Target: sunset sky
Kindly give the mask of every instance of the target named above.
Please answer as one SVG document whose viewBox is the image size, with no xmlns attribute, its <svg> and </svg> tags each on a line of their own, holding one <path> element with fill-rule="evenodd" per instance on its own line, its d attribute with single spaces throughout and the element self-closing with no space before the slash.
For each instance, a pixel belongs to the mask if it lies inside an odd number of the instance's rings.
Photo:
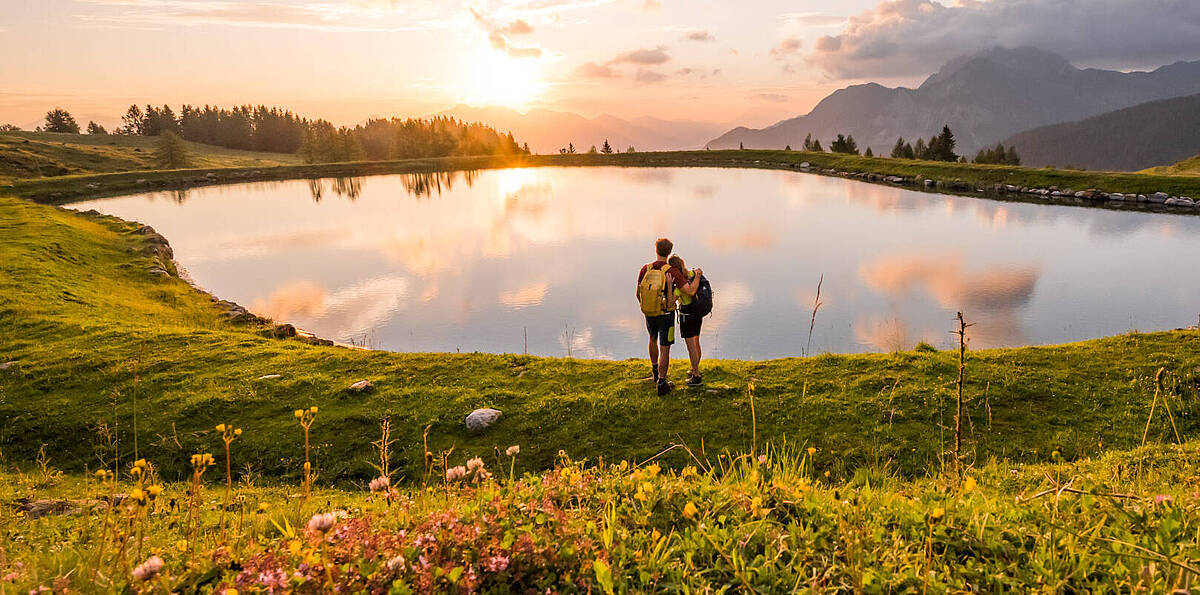
<svg viewBox="0 0 1200 595">
<path fill-rule="evenodd" d="M 816 101 L 838 87 L 869 80 L 891 85 L 917 83 L 952 56 L 991 45 L 1034 45 L 1061 53 L 1078 65 L 1136 70 L 1200 56 L 1200 3 L 1193 0 L 1009 0 L 934 2 L 927 0 L 758 0 L 710 2 L 675 0 L 253 0 L 0 0 L 0 121 L 32 127 L 50 106 L 62 105 L 83 121 L 115 122 L 128 104 L 274 103 L 345 125 L 382 115 L 423 116 L 463 103 L 573 111 L 584 115 L 651 116 L 760 126 L 808 111 Z M 1065 22 L 1073 24 L 1068 35 L 1056 30 Z"/>
</svg>

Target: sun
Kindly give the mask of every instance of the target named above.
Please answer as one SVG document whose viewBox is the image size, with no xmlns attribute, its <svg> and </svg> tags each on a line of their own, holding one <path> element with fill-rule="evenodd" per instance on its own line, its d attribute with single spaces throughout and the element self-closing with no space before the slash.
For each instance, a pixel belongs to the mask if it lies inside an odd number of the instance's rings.
<svg viewBox="0 0 1200 595">
<path fill-rule="evenodd" d="M 541 65 L 539 60 L 530 58 L 512 58 L 505 54 L 493 51 L 485 51 L 474 56 L 469 62 L 468 67 L 463 69 L 463 79 L 460 83 L 457 100 L 461 103 L 479 106 L 486 105 L 507 107 L 517 109 L 523 108 L 541 96 L 546 86 L 542 79 Z"/>
</svg>

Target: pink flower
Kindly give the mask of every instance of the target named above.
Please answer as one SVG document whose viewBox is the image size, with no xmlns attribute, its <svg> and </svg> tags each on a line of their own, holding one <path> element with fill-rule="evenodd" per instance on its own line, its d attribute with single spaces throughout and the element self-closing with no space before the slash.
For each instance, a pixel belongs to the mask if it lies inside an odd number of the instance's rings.
<svg viewBox="0 0 1200 595">
<path fill-rule="evenodd" d="M 148 581 L 155 577 L 162 569 L 164 565 L 163 559 L 157 556 L 152 556 L 144 562 L 133 569 L 132 576 L 135 580 L 142 581 Z"/>
<path fill-rule="evenodd" d="M 467 470 L 471 472 L 476 472 L 484 468 L 484 463 L 481 457 L 475 457 L 468 460 L 466 464 Z"/>
<path fill-rule="evenodd" d="M 403 569 L 406 565 L 406 561 L 403 555 L 398 555 L 388 560 L 387 565 L 388 569 L 393 572 L 397 572 Z"/>
<path fill-rule="evenodd" d="M 758 456 L 758 463 L 763 464 L 767 463 L 768 459 L 767 454 L 763 454 Z"/>
<path fill-rule="evenodd" d="M 505 570 L 509 564 L 509 558 L 502 555 L 496 555 L 485 558 L 483 562 L 484 569 L 490 572 L 501 572 Z"/>
<path fill-rule="evenodd" d="M 461 479 L 466 476 L 467 472 L 466 468 L 462 466 L 457 466 L 447 470 L 445 476 L 447 481 L 456 481 Z"/>
<path fill-rule="evenodd" d="M 1156 505 L 1171 504 L 1172 502 L 1172 496 L 1164 494 L 1160 494 L 1155 497 L 1154 502 Z"/>
<path fill-rule="evenodd" d="M 369 485 L 369 489 L 371 493 L 380 492 L 387 492 L 390 486 L 390 482 L 389 478 L 381 476 L 371 481 Z"/>
<path fill-rule="evenodd" d="M 319 513 L 314 515 L 307 524 L 307 529 L 311 532 L 323 534 L 331 529 L 336 521 L 336 516 L 332 513 Z"/>
</svg>

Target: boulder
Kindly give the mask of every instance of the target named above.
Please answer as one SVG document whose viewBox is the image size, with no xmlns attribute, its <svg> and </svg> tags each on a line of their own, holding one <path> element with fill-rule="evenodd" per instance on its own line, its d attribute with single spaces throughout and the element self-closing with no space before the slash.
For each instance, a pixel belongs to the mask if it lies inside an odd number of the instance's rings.
<svg viewBox="0 0 1200 595">
<path fill-rule="evenodd" d="M 162 268 L 157 266 L 153 266 L 148 269 L 149 273 L 154 276 L 160 278 L 167 278 L 171 276 L 169 272 Z"/>
<path fill-rule="evenodd" d="M 350 385 L 349 389 L 356 392 L 366 392 L 372 388 L 372 384 L 367 380 L 361 380 Z"/>
<path fill-rule="evenodd" d="M 270 330 L 271 336 L 278 338 L 290 338 L 296 336 L 297 332 L 293 325 L 284 323 L 286 324 L 278 324 L 273 326 Z"/>
<path fill-rule="evenodd" d="M 502 412 L 496 409 L 488 408 L 481 408 L 473 411 L 466 417 L 465 422 L 466 428 L 470 431 L 475 432 L 485 430 L 494 424 L 501 417 Z"/>
<path fill-rule="evenodd" d="M 1111 193 L 1107 196 L 1109 200 L 1120 201 L 1126 200 L 1123 193 Z"/>
<path fill-rule="evenodd" d="M 1166 202 L 1167 199 L 1171 197 L 1163 192 L 1156 192 L 1147 196 L 1148 202 L 1161 204 Z"/>
<path fill-rule="evenodd" d="M 810 163 L 806 161 L 805 162 L 801 162 L 800 165 L 801 168 L 808 168 L 810 167 Z"/>
</svg>

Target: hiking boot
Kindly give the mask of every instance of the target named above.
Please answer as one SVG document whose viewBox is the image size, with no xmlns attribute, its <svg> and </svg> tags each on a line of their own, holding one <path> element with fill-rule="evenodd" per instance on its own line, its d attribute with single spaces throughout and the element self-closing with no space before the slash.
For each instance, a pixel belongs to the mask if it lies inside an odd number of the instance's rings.
<svg viewBox="0 0 1200 595">
<path fill-rule="evenodd" d="M 686 386 L 695 387 L 702 386 L 703 382 L 702 377 L 698 375 L 689 374 L 689 376 L 686 382 Z"/>
<path fill-rule="evenodd" d="M 657 396 L 663 396 L 670 392 L 673 388 L 673 384 L 663 378 L 660 378 L 657 383 Z"/>
</svg>

